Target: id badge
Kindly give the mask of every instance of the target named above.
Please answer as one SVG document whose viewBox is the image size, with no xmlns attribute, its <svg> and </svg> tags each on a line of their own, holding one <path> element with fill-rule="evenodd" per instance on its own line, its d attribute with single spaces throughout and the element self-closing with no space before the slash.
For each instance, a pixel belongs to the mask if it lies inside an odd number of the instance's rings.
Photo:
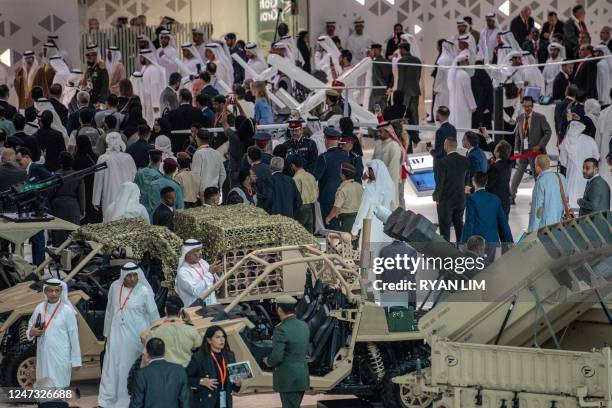
<svg viewBox="0 0 612 408">
<path fill-rule="evenodd" d="M 227 402 L 226 391 L 220 391 L 219 396 L 219 408 L 227 408 Z"/>
<path fill-rule="evenodd" d="M 528 150 L 529 149 L 529 145 L 528 138 L 524 138 L 523 143 L 523 148 L 524 150 Z"/>
</svg>

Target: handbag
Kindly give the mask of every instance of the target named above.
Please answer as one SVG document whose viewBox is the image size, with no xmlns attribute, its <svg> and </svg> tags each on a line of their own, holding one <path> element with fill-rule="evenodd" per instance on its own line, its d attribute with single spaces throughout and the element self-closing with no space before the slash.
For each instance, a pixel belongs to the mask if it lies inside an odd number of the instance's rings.
<svg viewBox="0 0 612 408">
<path fill-rule="evenodd" d="M 562 200 L 564 209 L 564 213 L 562 219 L 564 221 L 572 220 L 572 219 L 576 218 L 575 214 L 571 208 L 569 208 L 569 207 L 563 186 L 560 176 L 557 172 L 556 174 L 559 185 Z"/>
</svg>

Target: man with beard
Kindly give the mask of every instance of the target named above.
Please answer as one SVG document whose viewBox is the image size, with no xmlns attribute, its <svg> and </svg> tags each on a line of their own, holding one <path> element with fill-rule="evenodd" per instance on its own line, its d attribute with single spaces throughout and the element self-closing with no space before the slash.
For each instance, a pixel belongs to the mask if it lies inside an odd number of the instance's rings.
<svg viewBox="0 0 612 408">
<path fill-rule="evenodd" d="M 98 56 L 99 54 L 97 44 L 89 44 L 86 49 L 86 57 L 87 69 L 83 81 L 90 93 L 90 106 L 98 107 L 99 105 L 107 100 L 109 93 L 109 77 L 105 62 L 100 60 Z"/>
</svg>

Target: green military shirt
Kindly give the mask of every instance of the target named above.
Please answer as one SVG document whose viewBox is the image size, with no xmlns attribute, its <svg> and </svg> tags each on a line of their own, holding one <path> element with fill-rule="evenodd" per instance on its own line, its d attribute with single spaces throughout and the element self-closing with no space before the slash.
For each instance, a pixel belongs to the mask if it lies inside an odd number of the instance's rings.
<svg viewBox="0 0 612 408">
<path fill-rule="evenodd" d="M 274 368 L 273 377 L 273 390 L 279 392 L 302 392 L 309 389 L 309 371 L 306 359 L 306 355 L 309 342 L 309 328 L 307 324 L 292 315 L 275 327 L 273 335 L 273 346 L 272 351 L 267 361 Z"/>
<path fill-rule="evenodd" d="M 340 208 L 340 214 L 349 214 L 358 212 L 362 200 L 363 192 L 363 188 L 361 184 L 354 182 L 354 180 L 347 180 L 342 182 L 342 183 L 336 192 L 335 198 L 334 207 Z"/>
<path fill-rule="evenodd" d="M 146 208 L 150 216 L 152 219 L 152 215 L 156 208 L 150 208 L 149 196 L 153 195 L 153 181 L 154 181 L 163 176 L 159 170 L 157 166 L 148 166 L 150 167 L 143 168 L 138 171 L 135 178 L 134 183 L 137 184 L 140 190 L 140 203 Z"/>
<path fill-rule="evenodd" d="M 200 347 L 202 342 L 202 335 L 200 335 L 196 328 L 191 325 L 184 322 L 178 318 L 164 319 L 160 324 L 152 327 L 146 339 L 147 341 L 152 338 L 160 338 L 165 343 L 165 355 L 164 357 L 167 362 L 181 365 L 183 367 L 187 367 L 192 355 L 192 350 Z"/>
</svg>

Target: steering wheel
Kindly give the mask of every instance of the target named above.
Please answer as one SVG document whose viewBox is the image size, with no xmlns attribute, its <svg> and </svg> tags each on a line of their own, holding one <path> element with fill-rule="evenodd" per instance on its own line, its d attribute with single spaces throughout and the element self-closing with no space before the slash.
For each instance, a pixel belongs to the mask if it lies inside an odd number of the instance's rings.
<svg viewBox="0 0 612 408">
<path fill-rule="evenodd" d="M 98 290 L 101 292 L 102 296 L 107 297 L 108 295 L 108 291 L 104 289 L 96 278 L 90 275 L 86 277 L 98 288 Z"/>
</svg>

